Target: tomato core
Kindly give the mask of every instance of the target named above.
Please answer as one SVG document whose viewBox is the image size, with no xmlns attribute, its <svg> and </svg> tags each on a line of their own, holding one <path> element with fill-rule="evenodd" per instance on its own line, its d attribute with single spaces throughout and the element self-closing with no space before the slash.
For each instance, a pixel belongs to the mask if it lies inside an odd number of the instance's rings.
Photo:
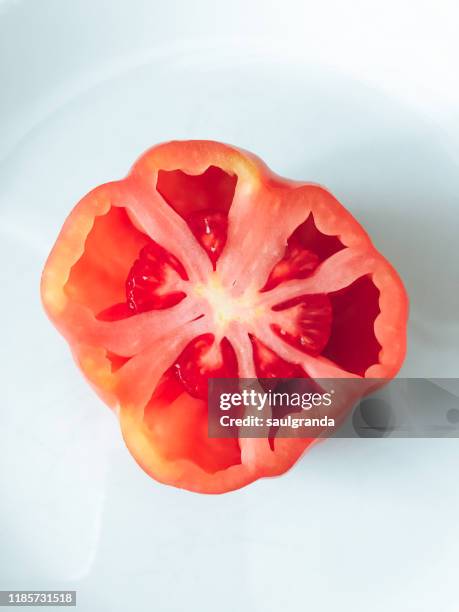
<svg viewBox="0 0 459 612">
<path fill-rule="evenodd" d="M 212 262 L 214 273 L 209 276 L 208 282 L 194 286 L 195 294 L 203 298 L 210 307 L 218 335 L 206 334 L 197 338 L 188 345 L 174 365 L 173 370 L 186 391 L 193 397 L 205 399 L 207 395 L 207 381 L 209 377 L 238 377 L 237 360 L 232 347 L 225 335 L 226 327 L 234 321 L 244 324 L 262 317 L 269 318 L 273 312 L 272 330 L 283 340 L 301 351 L 313 355 L 318 355 L 326 345 L 330 335 L 332 315 L 330 301 L 326 295 L 309 295 L 277 305 L 271 311 L 257 303 L 257 292 L 248 291 L 241 295 L 233 296 L 230 288 L 224 287 L 215 271 L 217 261 L 226 243 L 228 223 L 226 213 L 208 209 L 194 212 L 188 216 L 187 222 L 197 240 Z M 140 252 L 129 273 L 126 283 L 126 308 L 133 314 L 154 310 L 170 308 L 183 300 L 186 294 L 179 290 L 182 281 L 186 279 L 185 269 L 180 261 L 154 241 L 150 241 Z M 283 257 L 273 268 L 263 289 L 268 291 L 288 280 L 306 278 L 313 273 L 319 264 L 319 256 L 302 245 L 300 239 L 294 235 L 287 243 Z M 252 335 L 255 371 L 262 378 L 284 378 L 304 376 L 304 369 L 281 358 Z M 117 312 L 122 312 L 122 305 L 117 305 Z"/>
</svg>

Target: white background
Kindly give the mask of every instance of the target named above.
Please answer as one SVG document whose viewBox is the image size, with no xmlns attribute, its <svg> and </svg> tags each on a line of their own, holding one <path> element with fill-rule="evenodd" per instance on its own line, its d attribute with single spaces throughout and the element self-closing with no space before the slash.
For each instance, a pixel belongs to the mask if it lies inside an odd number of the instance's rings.
<svg viewBox="0 0 459 612">
<path fill-rule="evenodd" d="M 233 143 L 258 153 L 278 174 L 324 183 L 354 213 L 402 275 L 411 298 L 409 347 L 404 376 L 458 376 L 459 282 L 457 267 L 459 114 L 458 13 L 455 2 L 435 1 L 218 2 L 61 0 L 0 1 L 0 279 L 2 400 L 0 410 L 0 588 L 70 588 L 78 590 L 78 608 L 85 611 L 289 611 L 456 612 L 458 608 L 459 448 L 458 440 L 331 440 L 313 449 L 289 474 L 219 497 L 200 496 L 156 484 L 139 469 L 123 445 L 116 420 L 84 383 L 64 343 L 45 318 L 38 299 L 39 278 L 43 263 L 62 223 L 74 203 L 96 184 L 122 177 L 139 154 L 154 143 L 175 138 L 209 138 Z"/>
</svg>

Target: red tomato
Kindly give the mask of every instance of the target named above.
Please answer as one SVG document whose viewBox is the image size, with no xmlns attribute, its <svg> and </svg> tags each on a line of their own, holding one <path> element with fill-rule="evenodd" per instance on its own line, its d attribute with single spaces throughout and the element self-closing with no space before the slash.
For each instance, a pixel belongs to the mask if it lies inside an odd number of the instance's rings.
<svg viewBox="0 0 459 612">
<path fill-rule="evenodd" d="M 212 439 L 208 437 L 206 391 L 208 377 L 346 377 L 391 378 L 400 369 L 405 353 L 407 298 L 400 279 L 388 262 L 377 252 L 362 227 L 325 188 L 313 184 L 292 182 L 274 175 L 257 157 L 233 147 L 210 141 L 169 142 L 150 149 L 137 162 L 126 179 L 97 187 L 82 199 L 68 217 L 45 266 L 42 279 L 42 299 L 49 317 L 68 341 L 82 371 L 101 397 L 118 413 L 124 438 L 133 456 L 147 473 L 161 482 L 199 492 L 218 493 L 236 489 L 262 477 L 280 474 L 291 468 L 313 439 Z"/>
</svg>

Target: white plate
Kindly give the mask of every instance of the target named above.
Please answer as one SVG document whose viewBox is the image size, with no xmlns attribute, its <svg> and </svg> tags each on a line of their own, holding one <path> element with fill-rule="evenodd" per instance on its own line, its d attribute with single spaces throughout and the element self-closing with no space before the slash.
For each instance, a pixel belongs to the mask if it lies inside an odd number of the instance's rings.
<svg viewBox="0 0 459 612">
<path fill-rule="evenodd" d="M 66 345 L 44 317 L 37 290 L 42 265 L 62 223 L 74 203 L 94 185 L 124 176 L 137 156 L 153 143 L 176 138 L 209 138 L 232 143 L 256 152 L 280 175 L 324 183 L 357 216 L 404 278 L 412 303 L 408 357 L 402 373 L 406 376 L 457 376 L 459 362 L 457 249 L 459 174 L 457 170 L 458 136 L 456 106 L 459 95 L 452 58 L 458 52 L 449 3 L 357 3 L 350 13 L 340 2 L 304 3 L 164 3 L 31 0 L 27 2 L 0 2 L 1 85 L 0 153 L 2 365 L 4 398 L 1 411 L 0 485 L 1 505 L 0 589 L 76 588 L 79 609 L 99 612 L 125 610 L 257 611 L 310 609 L 316 611 L 453 611 L 456 607 L 459 445 L 457 440 L 332 440 L 313 449 L 288 475 L 218 497 L 199 496 L 156 484 L 139 469 L 122 443 L 116 420 L 89 389 L 73 364 Z"/>
</svg>

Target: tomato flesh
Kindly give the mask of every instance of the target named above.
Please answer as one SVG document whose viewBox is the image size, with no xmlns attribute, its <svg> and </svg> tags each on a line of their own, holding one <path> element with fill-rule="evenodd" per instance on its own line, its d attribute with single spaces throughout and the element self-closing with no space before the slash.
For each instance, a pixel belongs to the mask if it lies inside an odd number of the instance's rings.
<svg viewBox="0 0 459 612">
<path fill-rule="evenodd" d="M 258 378 L 266 389 L 277 387 L 277 379 L 302 378 L 309 379 L 394 376 L 404 359 L 407 299 L 397 274 L 375 249 L 364 230 L 328 191 L 318 185 L 288 181 L 275 175 L 255 156 L 233 147 L 209 141 L 169 142 L 151 149 L 135 164 L 127 178 L 98 187 L 83 198 L 67 220 L 45 267 L 42 282 L 42 297 L 48 314 L 70 344 L 81 369 L 104 400 L 117 411 L 126 444 L 141 466 L 157 480 L 195 491 L 216 493 L 236 489 L 263 476 L 275 476 L 289 469 L 311 442 L 311 438 L 284 439 L 281 430 L 271 430 L 267 439 L 250 439 L 238 432 L 233 439 L 210 438 L 208 434 L 207 386 L 209 378 Z"/>
</svg>

